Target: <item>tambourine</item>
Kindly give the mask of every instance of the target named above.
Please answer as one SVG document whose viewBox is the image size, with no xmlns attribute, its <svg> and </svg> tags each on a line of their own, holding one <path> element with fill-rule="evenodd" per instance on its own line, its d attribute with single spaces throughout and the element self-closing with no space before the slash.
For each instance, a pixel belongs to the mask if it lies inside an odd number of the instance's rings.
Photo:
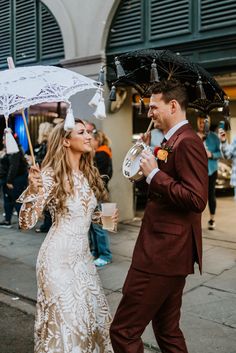
<svg viewBox="0 0 236 353">
<path fill-rule="evenodd" d="M 132 146 L 130 150 L 127 153 L 124 159 L 122 168 L 123 174 L 128 179 L 133 182 L 141 180 L 144 176 L 143 173 L 140 168 L 140 163 L 141 155 L 142 151 L 147 150 L 151 151 L 150 147 L 145 144 L 145 143 L 141 142 L 137 142 L 134 146 Z"/>
</svg>

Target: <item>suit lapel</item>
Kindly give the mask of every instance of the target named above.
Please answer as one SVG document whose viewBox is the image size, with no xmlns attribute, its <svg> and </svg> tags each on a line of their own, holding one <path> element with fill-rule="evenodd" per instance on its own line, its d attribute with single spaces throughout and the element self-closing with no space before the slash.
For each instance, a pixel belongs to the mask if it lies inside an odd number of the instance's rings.
<svg viewBox="0 0 236 353">
<path fill-rule="evenodd" d="M 167 140 L 166 145 L 167 146 L 174 148 L 174 145 L 180 134 L 181 134 L 185 131 L 191 129 L 192 129 L 191 125 L 188 123 L 182 126 L 171 136 L 169 140 Z"/>
</svg>

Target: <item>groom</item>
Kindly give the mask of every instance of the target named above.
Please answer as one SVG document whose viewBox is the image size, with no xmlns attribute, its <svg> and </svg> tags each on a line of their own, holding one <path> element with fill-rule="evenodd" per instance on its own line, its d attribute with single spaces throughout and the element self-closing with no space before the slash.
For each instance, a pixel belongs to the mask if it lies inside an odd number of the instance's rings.
<svg viewBox="0 0 236 353">
<path fill-rule="evenodd" d="M 150 102 L 148 115 L 154 122 L 154 127 L 162 131 L 165 138 L 160 149 L 156 148 L 158 161 L 150 152 L 143 151 L 141 161 L 141 168 L 149 185 L 149 196 L 139 235 L 135 247 L 131 265 L 123 289 L 123 296 L 116 313 L 110 331 L 113 348 L 115 353 L 144 353 L 141 336 L 146 326 L 151 320 L 157 342 L 163 353 L 188 353 L 183 334 L 179 326 L 182 297 L 186 276 L 194 272 L 194 263 L 197 262 L 201 272 L 202 258 L 201 214 L 207 204 L 208 182 L 207 158 L 203 143 L 191 127 L 186 119 L 186 110 L 188 102 L 186 89 L 177 81 L 173 80 L 159 82 L 153 90 Z"/>
</svg>

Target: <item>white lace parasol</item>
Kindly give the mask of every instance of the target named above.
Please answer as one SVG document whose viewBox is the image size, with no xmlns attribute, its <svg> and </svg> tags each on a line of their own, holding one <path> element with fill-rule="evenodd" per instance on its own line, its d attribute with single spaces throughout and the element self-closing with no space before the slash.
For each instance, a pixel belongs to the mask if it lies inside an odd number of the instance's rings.
<svg viewBox="0 0 236 353">
<path fill-rule="evenodd" d="M 0 115 L 5 115 L 6 125 L 6 148 L 8 153 L 14 153 L 18 151 L 18 147 L 11 133 L 11 129 L 8 128 L 8 118 L 10 114 L 20 110 L 23 118 L 29 144 L 29 148 L 34 166 L 35 162 L 31 140 L 24 111 L 24 109 L 36 104 L 55 102 L 68 102 L 68 108 L 67 113 L 63 128 L 67 131 L 73 129 L 75 122 L 73 114 L 69 100 L 70 96 L 82 91 L 89 89 L 99 89 L 97 82 L 78 73 L 65 69 L 52 66 L 34 66 L 15 68 L 13 58 L 7 58 L 9 69 L 4 71 L 0 72 Z M 101 119 L 105 118 L 105 107 L 101 88 L 100 91 L 101 93 L 95 105 L 97 107 L 94 116 Z"/>
<path fill-rule="evenodd" d="M 93 88 L 97 88 L 97 83 L 93 80 L 75 72 L 66 69 L 50 66 L 32 66 L 30 67 L 23 67 L 11 69 L 0 72 L 0 114 L 6 117 L 10 114 L 22 109 L 27 108 L 32 105 L 49 102 L 68 102 L 70 96 L 78 92 Z"/>
</svg>

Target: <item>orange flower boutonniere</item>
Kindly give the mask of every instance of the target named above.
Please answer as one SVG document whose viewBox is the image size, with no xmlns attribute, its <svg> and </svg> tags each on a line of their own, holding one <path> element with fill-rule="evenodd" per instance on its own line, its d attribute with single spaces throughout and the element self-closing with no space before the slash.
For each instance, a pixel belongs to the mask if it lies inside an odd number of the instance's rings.
<svg viewBox="0 0 236 353">
<path fill-rule="evenodd" d="M 167 162 L 167 158 L 170 152 L 171 153 L 172 151 L 172 147 L 166 146 L 161 146 L 163 147 L 157 146 L 154 149 L 154 155 L 157 159 L 158 160 Z"/>
</svg>

